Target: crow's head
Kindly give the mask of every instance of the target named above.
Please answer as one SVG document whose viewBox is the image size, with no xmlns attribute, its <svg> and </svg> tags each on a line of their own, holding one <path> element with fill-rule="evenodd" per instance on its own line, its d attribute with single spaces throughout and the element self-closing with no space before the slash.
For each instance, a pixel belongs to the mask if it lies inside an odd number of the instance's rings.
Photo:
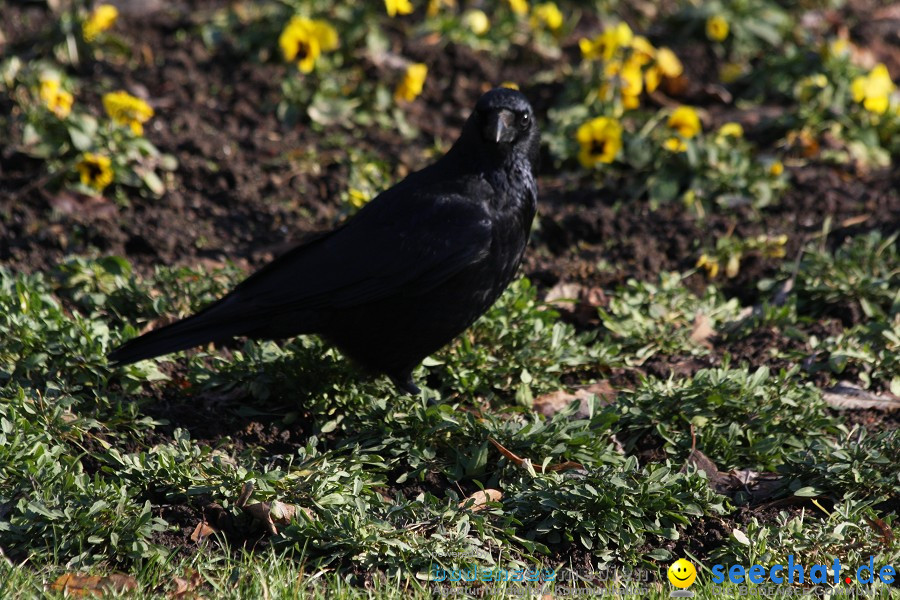
<svg viewBox="0 0 900 600">
<path fill-rule="evenodd" d="M 480 137 L 481 143 L 489 148 L 491 153 L 507 157 L 516 154 L 526 157 L 534 166 L 537 160 L 540 142 L 540 132 L 535 120 L 533 109 L 524 95 L 515 90 L 501 87 L 492 89 L 480 98 L 468 123 L 464 135 Z"/>
</svg>

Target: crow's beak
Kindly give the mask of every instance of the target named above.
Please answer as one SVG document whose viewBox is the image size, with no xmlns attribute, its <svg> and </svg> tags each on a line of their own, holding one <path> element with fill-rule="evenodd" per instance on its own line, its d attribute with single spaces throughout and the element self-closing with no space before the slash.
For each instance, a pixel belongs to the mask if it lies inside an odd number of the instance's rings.
<svg viewBox="0 0 900 600">
<path fill-rule="evenodd" d="M 495 143 L 514 141 L 516 132 L 514 126 L 515 118 L 515 114 L 511 111 L 505 109 L 489 112 L 483 131 L 483 138 L 487 141 Z"/>
</svg>

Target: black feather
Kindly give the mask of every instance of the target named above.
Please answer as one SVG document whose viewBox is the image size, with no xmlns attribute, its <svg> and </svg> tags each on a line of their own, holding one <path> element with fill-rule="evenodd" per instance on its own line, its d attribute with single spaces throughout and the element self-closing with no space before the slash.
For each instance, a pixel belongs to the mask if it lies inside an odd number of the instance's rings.
<svg viewBox="0 0 900 600">
<path fill-rule="evenodd" d="M 491 306 L 514 277 L 524 252 L 536 208 L 537 190 L 535 176 L 540 137 L 530 105 L 521 93 L 500 87 L 482 96 L 458 140 L 444 157 L 377 196 L 343 226 L 276 259 L 238 285 L 232 292 L 201 312 L 128 342 L 108 355 L 112 362 L 123 364 L 241 335 L 274 340 L 302 334 L 318 333 L 366 367 L 388 375 L 402 390 L 417 391 L 410 372 L 425 358 L 460 334 Z"/>
</svg>

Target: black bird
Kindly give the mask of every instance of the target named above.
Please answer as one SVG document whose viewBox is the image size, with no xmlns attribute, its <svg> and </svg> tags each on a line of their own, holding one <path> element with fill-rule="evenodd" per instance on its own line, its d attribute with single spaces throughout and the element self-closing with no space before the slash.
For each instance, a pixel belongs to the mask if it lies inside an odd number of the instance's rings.
<svg viewBox="0 0 900 600">
<path fill-rule="evenodd" d="M 520 92 L 498 87 L 482 95 L 458 139 L 445 156 L 378 195 L 345 224 L 322 237 L 293 249 L 255 272 L 224 297 L 194 315 L 129 341 L 109 354 L 109 360 L 120 365 L 238 336 L 263 339 L 281 339 L 303 334 L 318 334 L 364 367 L 387 375 L 399 388 L 415 395 L 420 391 L 411 378 L 413 369 L 425 358 L 458 336 L 491 306 L 512 280 L 522 259 L 536 209 L 537 187 L 535 177 L 541 137 L 530 104 Z"/>
</svg>

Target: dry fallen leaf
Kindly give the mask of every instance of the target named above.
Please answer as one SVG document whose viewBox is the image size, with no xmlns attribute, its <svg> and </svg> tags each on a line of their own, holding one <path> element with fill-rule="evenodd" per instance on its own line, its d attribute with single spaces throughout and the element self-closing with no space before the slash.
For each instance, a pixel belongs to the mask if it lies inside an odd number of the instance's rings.
<svg viewBox="0 0 900 600">
<path fill-rule="evenodd" d="M 57 578 L 50 587 L 52 591 L 65 593 L 74 597 L 96 596 L 100 597 L 110 592 L 119 592 L 135 590 L 138 582 L 132 577 L 124 574 L 112 574 L 104 576 L 88 575 L 73 573 L 67 573 Z"/>
<path fill-rule="evenodd" d="M 716 333 L 711 324 L 711 319 L 706 315 L 702 313 L 697 313 L 694 322 L 690 338 L 694 343 L 708 347 L 713 347 L 709 339 Z"/>
<path fill-rule="evenodd" d="M 263 524 L 267 531 L 271 535 L 277 535 L 278 531 L 272 519 L 270 512 L 270 504 L 266 502 L 261 502 L 244 506 L 243 509 L 246 513 L 253 517 L 253 519 Z"/>
<path fill-rule="evenodd" d="M 775 492 L 783 488 L 784 480 L 782 476 L 776 473 L 755 471 L 750 469 L 734 470 L 726 474 L 720 473 L 720 475 L 726 475 L 730 478 L 721 488 L 714 488 L 716 492 L 731 495 L 737 491 L 743 491 L 750 494 L 751 500 L 754 504 L 772 498 Z"/>
<path fill-rule="evenodd" d="M 894 538 L 893 531 L 887 523 L 881 519 L 877 517 L 872 518 L 866 517 L 867 522 L 878 534 L 885 548 L 889 547 L 893 544 Z"/>
<path fill-rule="evenodd" d="M 842 381 L 835 386 L 824 391 L 823 398 L 828 405 L 834 408 L 856 410 L 873 409 L 891 412 L 900 408 L 900 397 L 888 393 L 882 394 L 872 393 L 850 382 Z"/>
<path fill-rule="evenodd" d="M 255 519 L 263 524 L 269 534 L 276 535 L 278 532 L 276 525 L 284 526 L 289 525 L 297 513 L 298 510 L 302 510 L 310 519 L 314 518 L 312 511 L 307 508 L 285 503 L 275 500 L 270 503 L 266 502 L 256 503 L 245 506 L 243 510 Z"/>
<path fill-rule="evenodd" d="M 502 498 L 503 495 L 501 491 L 488 488 L 488 489 L 476 491 L 458 504 L 460 508 L 464 508 L 470 499 L 473 501 L 469 509 L 474 512 L 487 508 L 487 502 L 499 502 Z"/>
<path fill-rule="evenodd" d="M 219 530 L 204 521 L 198 523 L 191 535 L 190 538 L 193 542 L 199 542 L 219 532 L 217 531 Z"/>
<path fill-rule="evenodd" d="M 72 215 L 79 219 L 90 221 L 95 220 L 110 220 L 115 218 L 118 212 L 116 205 L 102 196 L 95 196 L 66 191 L 62 191 L 48 198 L 48 202 L 53 210 L 66 215 Z"/>
<path fill-rule="evenodd" d="M 580 400 L 580 407 L 572 417 L 578 419 L 587 418 L 589 413 L 588 409 L 591 396 L 597 396 L 603 406 L 611 404 L 616 396 L 616 392 L 607 381 L 601 381 L 576 390 L 572 393 L 563 390 L 559 390 L 539 396 L 533 401 L 533 408 L 545 416 L 550 417 L 564 409 L 576 399 Z"/>
<path fill-rule="evenodd" d="M 607 298 L 601 287 L 589 287 L 574 283 L 560 282 L 548 291 L 544 301 L 561 311 L 571 314 L 575 321 L 580 324 L 585 325 L 599 322 L 597 308 L 608 304 Z"/>
<path fill-rule="evenodd" d="M 189 568 L 185 573 L 184 577 L 174 576 L 173 581 L 176 589 L 169 594 L 169 598 L 175 598 L 179 599 L 186 598 L 192 598 L 196 596 L 195 592 L 202 583 L 202 578 L 198 572 Z"/>
</svg>

